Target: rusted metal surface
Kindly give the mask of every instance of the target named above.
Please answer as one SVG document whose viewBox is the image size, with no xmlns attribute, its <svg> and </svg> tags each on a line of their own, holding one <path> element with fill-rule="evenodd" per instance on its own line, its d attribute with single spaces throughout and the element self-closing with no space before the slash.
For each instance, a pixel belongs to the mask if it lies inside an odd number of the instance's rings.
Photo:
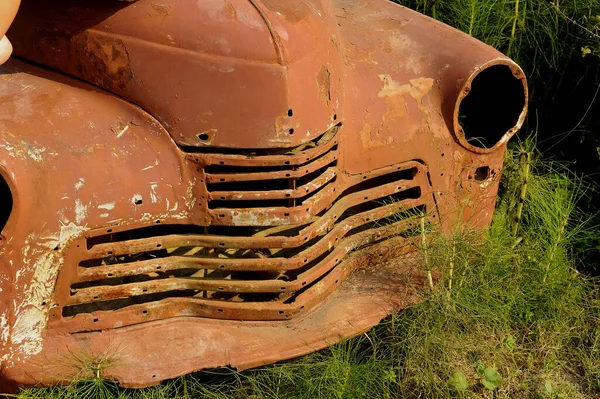
<svg viewBox="0 0 600 399">
<path fill-rule="evenodd" d="M 119 360 L 103 375 L 127 386 L 147 386 L 191 371 L 222 366 L 247 368 L 307 353 L 359 333 L 418 297 L 419 271 L 420 256 L 412 237 L 422 215 L 445 231 L 458 222 L 481 228 L 490 225 L 506 143 L 522 124 L 527 104 L 527 90 L 522 70 L 505 56 L 456 30 L 384 0 L 210 0 L 117 1 L 25 0 L 9 34 L 19 57 L 0 68 L 0 378 L 4 386 L 58 383 L 80 371 L 68 353 L 107 354 Z"/>
</svg>

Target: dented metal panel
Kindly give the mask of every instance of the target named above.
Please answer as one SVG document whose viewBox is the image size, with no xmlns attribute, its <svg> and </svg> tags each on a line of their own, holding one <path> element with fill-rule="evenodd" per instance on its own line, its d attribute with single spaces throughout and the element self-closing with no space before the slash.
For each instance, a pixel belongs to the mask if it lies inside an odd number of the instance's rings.
<svg viewBox="0 0 600 399">
<path fill-rule="evenodd" d="M 418 298 L 422 276 L 416 235 L 422 218 L 446 232 L 457 222 L 483 229 L 491 222 L 506 143 L 522 125 L 528 101 L 524 74 L 515 63 L 493 49 L 449 27 L 384 0 L 253 0 L 97 2 L 78 0 L 28 0 L 9 33 L 18 57 L 0 70 L 0 386 L 54 384 L 83 371 L 69 360 L 69 353 L 103 354 L 119 360 L 102 374 L 127 386 L 146 386 L 198 369 L 225 366 L 247 368 L 307 353 L 359 333 Z"/>
</svg>

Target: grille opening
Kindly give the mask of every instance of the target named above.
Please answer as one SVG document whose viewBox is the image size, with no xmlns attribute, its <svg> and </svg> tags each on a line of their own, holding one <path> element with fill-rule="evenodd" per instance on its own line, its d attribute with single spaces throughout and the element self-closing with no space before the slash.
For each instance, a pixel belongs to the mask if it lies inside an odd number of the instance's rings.
<svg viewBox="0 0 600 399">
<path fill-rule="evenodd" d="M 222 165 L 207 165 L 204 169 L 207 174 L 235 174 L 250 173 L 271 172 L 291 170 L 289 165 L 267 166 L 244 166 Z"/>
<path fill-rule="evenodd" d="M 394 172 L 366 180 L 347 189 L 343 192 L 340 198 L 347 195 L 360 191 L 366 190 L 390 183 L 399 181 L 404 180 L 413 180 L 418 172 L 418 168 L 414 167 L 411 168 Z"/>
<path fill-rule="evenodd" d="M 297 291 L 283 302 L 285 304 L 291 304 L 295 302 L 298 296 L 309 290 L 316 284 L 320 281 L 325 278 L 331 273 L 332 273 L 335 268 L 335 267 L 329 270 L 325 273 L 323 274 L 321 278 L 306 285 Z"/>
<path fill-rule="evenodd" d="M 419 206 L 415 207 L 399 213 L 395 215 L 371 221 L 355 228 L 350 230 L 346 235 L 346 237 L 352 236 L 367 230 L 391 225 L 400 221 L 414 216 L 420 214 L 420 212 L 425 212 L 426 208 L 424 204 Z"/>
<path fill-rule="evenodd" d="M 305 196 L 296 200 L 295 202 L 288 199 L 266 200 L 245 200 L 241 201 L 215 200 L 209 201 L 209 209 L 227 208 L 231 209 L 268 207 L 291 207 L 306 203 L 308 199 L 315 196 L 325 187 L 336 182 L 334 177 L 331 181 Z M 390 183 L 403 180 L 413 180 L 419 169 L 415 167 L 394 172 L 366 180 L 347 189 L 336 199 L 336 201 L 350 194 L 360 191 L 366 190 Z M 333 163 L 307 176 L 306 179 L 290 179 L 291 181 L 296 180 L 296 187 L 300 187 L 312 181 L 330 167 L 338 165 L 336 160 Z M 264 190 L 263 186 L 257 186 L 257 182 L 248 182 L 251 187 L 255 190 L 259 188 Z M 289 180 L 283 180 L 285 183 Z"/>
<path fill-rule="evenodd" d="M 290 258 L 295 257 L 300 254 L 307 249 L 316 244 L 322 239 L 323 239 L 324 235 L 318 235 L 311 239 L 306 241 L 301 245 L 297 247 L 283 249 L 273 255 L 273 257 L 279 257 Z"/>
<path fill-rule="evenodd" d="M 261 191 L 284 190 L 289 188 L 289 184 L 287 179 L 277 179 L 275 180 L 251 181 L 229 182 L 218 182 L 207 184 L 207 188 L 209 192 L 220 191 L 235 191 L 233 192 Z"/>
<path fill-rule="evenodd" d="M 486 69 L 478 74 L 471 83 L 471 87 L 469 92 L 459 105 L 458 116 L 459 123 L 463 128 L 465 137 L 469 144 L 479 148 L 493 148 L 509 130 L 516 126 L 526 104 L 526 95 L 524 86 L 522 81 L 513 75 L 511 68 L 506 65 L 496 65 Z"/>
<path fill-rule="evenodd" d="M 337 175 L 330 180 L 330 181 L 323 185 L 317 188 L 313 191 L 302 197 L 296 200 L 296 205 L 303 205 L 308 203 L 310 199 L 318 195 L 321 191 L 325 189 L 325 187 L 332 186 L 336 187 L 335 186 L 335 184 L 337 180 Z M 335 191 L 335 188 L 333 188 L 333 191 Z"/>
<path fill-rule="evenodd" d="M 0 174 L 0 232 L 3 230 L 7 223 L 12 211 L 13 205 L 13 197 L 10 189 L 6 180 Z"/>
<path fill-rule="evenodd" d="M 306 221 L 301 224 L 297 225 L 290 225 L 289 228 L 278 230 L 280 231 L 275 231 L 271 234 L 269 234 L 269 236 L 274 237 L 280 236 L 293 237 L 299 235 L 300 231 L 302 230 L 311 224 L 311 221 Z"/>
<path fill-rule="evenodd" d="M 240 209 L 263 208 L 288 207 L 289 199 L 282 199 L 280 200 L 250 200 L 236 201 L 218 200 L 214 200 L 209 202 L 209 209 Z"/>
<path fill-rule="evenodd" d="M 282 169 L 277 167 L 278 171 L 284 170 L 291 172 L 305 172 L 306 174 L 298 178 L 281 177 L 276 179 L 245 181 L 221 182 L 214 182 L 207 184 L 207 190 L 212 193 L 219 192 L 231 192 L 280 191 L 294 189 L 299 189 L 318 179 L 331 178 L 332 168 L 334 175 L 337 162 L 335 158 L 328 163 L 313 171 L 310 166 L 335 150 L 336 145 L 332 149 L 300 166 L 288 166 Z M 223 208 L 236 209 L 270 207 L 293 207 L 304 202 L 309 198 L 315 195 L 325 186 L 335 181 L 335 177 L 327 181 L 315 190 L 298 199 L 292 199 L 289 194 L 281 194 L 281 198 L 262 199 L 256 198 L 239 200 L 225 199 L 217 195 L 208 202 L 209 209 L 216 209 Z M 253 173 L 257 172 L 257 167 L 218 166 L 207 167 L 207 172 L 216 173 Z M 269 167 L 259 167 L 261 172 L 274 171 Z"/>
<path fill-rule="evenodd" d="M 323 167 L 311 173 L 306 174 L 306 175 L 301 177 L 298 179 L 296 179 L 296 187 L 301 187 L 311 182 L 323 174 L 328 169 L 332 167 L 336 167 L 337 165 L 337 161 L 335 161 L 330 164 Z"/>
<path fill-rule="evenodd" d="M 212 235 L 246 237 L 250 237 L 262 231 L 270 229 L 271 227 L 262 227 L 244 226 L 240 227 L 228 226 L 210 226 L 206 227 L 190 225 L 170 225 L 163 224 L 142 228 L 87 238 L 87 248 L 91 249 L 94 245 L 170 235 L 203 235 L 207 234 Z M 417 172 L 417 168 L 411 168 L 386 175 L 362 182 L 348 189 L 334 201 L 332 206 L 347 195 L 401 179 L 408 180 L 413 179 Z M 262 200 L 256 201 L 211 201 L 214 208 L 220 207 L 227 208 L 235 202 L 236 208 L 249 208 L 256 207 L 257 203 L 264 204 L 269 202 L 280 206 L 288 206 L 288 199 L 267 201 Z M 338 222 L 355 214 L 368 211 L 382 206 L 382 199 L 375 200 L 349 208 L 339 217 Z M 421 195 L 421 187 L 414 187 L 386 197 L 386 201 L 399 201 L 407 199 L 418 199 Z M 298 226 L 292 226 L 288 229 L 282 230 L 271 235 L 276 236 L 296 236 L 306 224 Z M 81 267 L 99 266 L 99 259 L 80 262 Z M 324 186 L 297 201 L 302 204 L 308 199 L 312 197 L 325 187 Z M 162 257 L 165 252 L 158 250 L 148 254 L 152 257 Z M 335 183 L 335 178 L 329 183 Z M 127 255 L 131 257 L 135 255 Z"/>
<path fill-rule="evenodd" d="M 320 255 L 310 262 L 297 269 L 293 270 L 286 271 L 284 275 L 290 281 L 296 281 L 301 274 L 308 271 L 316 266 L 324 260 L 333 250 L 333 248 L 325 251 Z"/>
<path fill-rule="evenodd" d="M 392 203 L 410 199 L 417 199 L 421 197 L 421 187 L 415 187 L 405 190 L 393 194 L 356 205 L 347 209 L 338 221 L 342 221 L 351 216 L 370 211 Z"/>
</svg>

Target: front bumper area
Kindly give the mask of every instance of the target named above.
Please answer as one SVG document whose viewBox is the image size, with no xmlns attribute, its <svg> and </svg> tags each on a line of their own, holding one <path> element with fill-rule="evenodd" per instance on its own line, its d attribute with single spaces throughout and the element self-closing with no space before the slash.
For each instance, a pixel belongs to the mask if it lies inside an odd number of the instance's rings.
<svg viewBox="0 0 600 399">
<path fill-rule="evenodd" d="M 287 321 L 264 321 L 244 322 L 203 318 L 179 317 L 145 324 L 102 331 L 71 334 L 46 331 L 43 345 L 45 350 L 21 364 L 16 363 L 4 372 L 4 378 L 21 386 L 40 384 L 54 384 L 94 375 L 90 365 L 104 364 L 101 377 L 118 381 L 123 387 L 142 387 L 157 384 L 164 380 L 202 369 L 229 367 L 241 370 L 295 357 L 318 350 L 364 332 L 388 315 L 418 300 L 418 290 L 425 285 L 425 274 L 420 268 L 422 254 L 412 250 L 411 239 L 395 238 L 354 253 L 341 264 L 353 264 L 358 268 L 329 298 L 322 302 L 311 312 Z"/>
</svg>

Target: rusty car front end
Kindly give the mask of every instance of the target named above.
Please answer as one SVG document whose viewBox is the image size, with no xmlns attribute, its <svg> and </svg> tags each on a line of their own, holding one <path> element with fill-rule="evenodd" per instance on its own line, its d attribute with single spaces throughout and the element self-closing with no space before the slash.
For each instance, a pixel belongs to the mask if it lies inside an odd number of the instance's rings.
<svg viewBox="0 0 600 399">
<path fill-rule="evenodd" d="M 507 57 L 461 32 L 386 0 L 163 0 L 157 1 L 27 0 L 9 32 L 16 57 L 0 68 L 0 375 L 5 385 L 53 384 L 74 378 L 85 368 L 80 354 L 112 360 L 101 374 L 131 388 L 151 385 L 195 370 L 226 366 L 244 369 L 308 353 L 360 333 L 411 302 L 423 277 L 414 232 L 422 218 L 446 232 L 457 222 L 484 229 L 491 221 L 507 142 L 523 123 L 527 105 L 527 88 L 523 71 Z"/>
</svg>

